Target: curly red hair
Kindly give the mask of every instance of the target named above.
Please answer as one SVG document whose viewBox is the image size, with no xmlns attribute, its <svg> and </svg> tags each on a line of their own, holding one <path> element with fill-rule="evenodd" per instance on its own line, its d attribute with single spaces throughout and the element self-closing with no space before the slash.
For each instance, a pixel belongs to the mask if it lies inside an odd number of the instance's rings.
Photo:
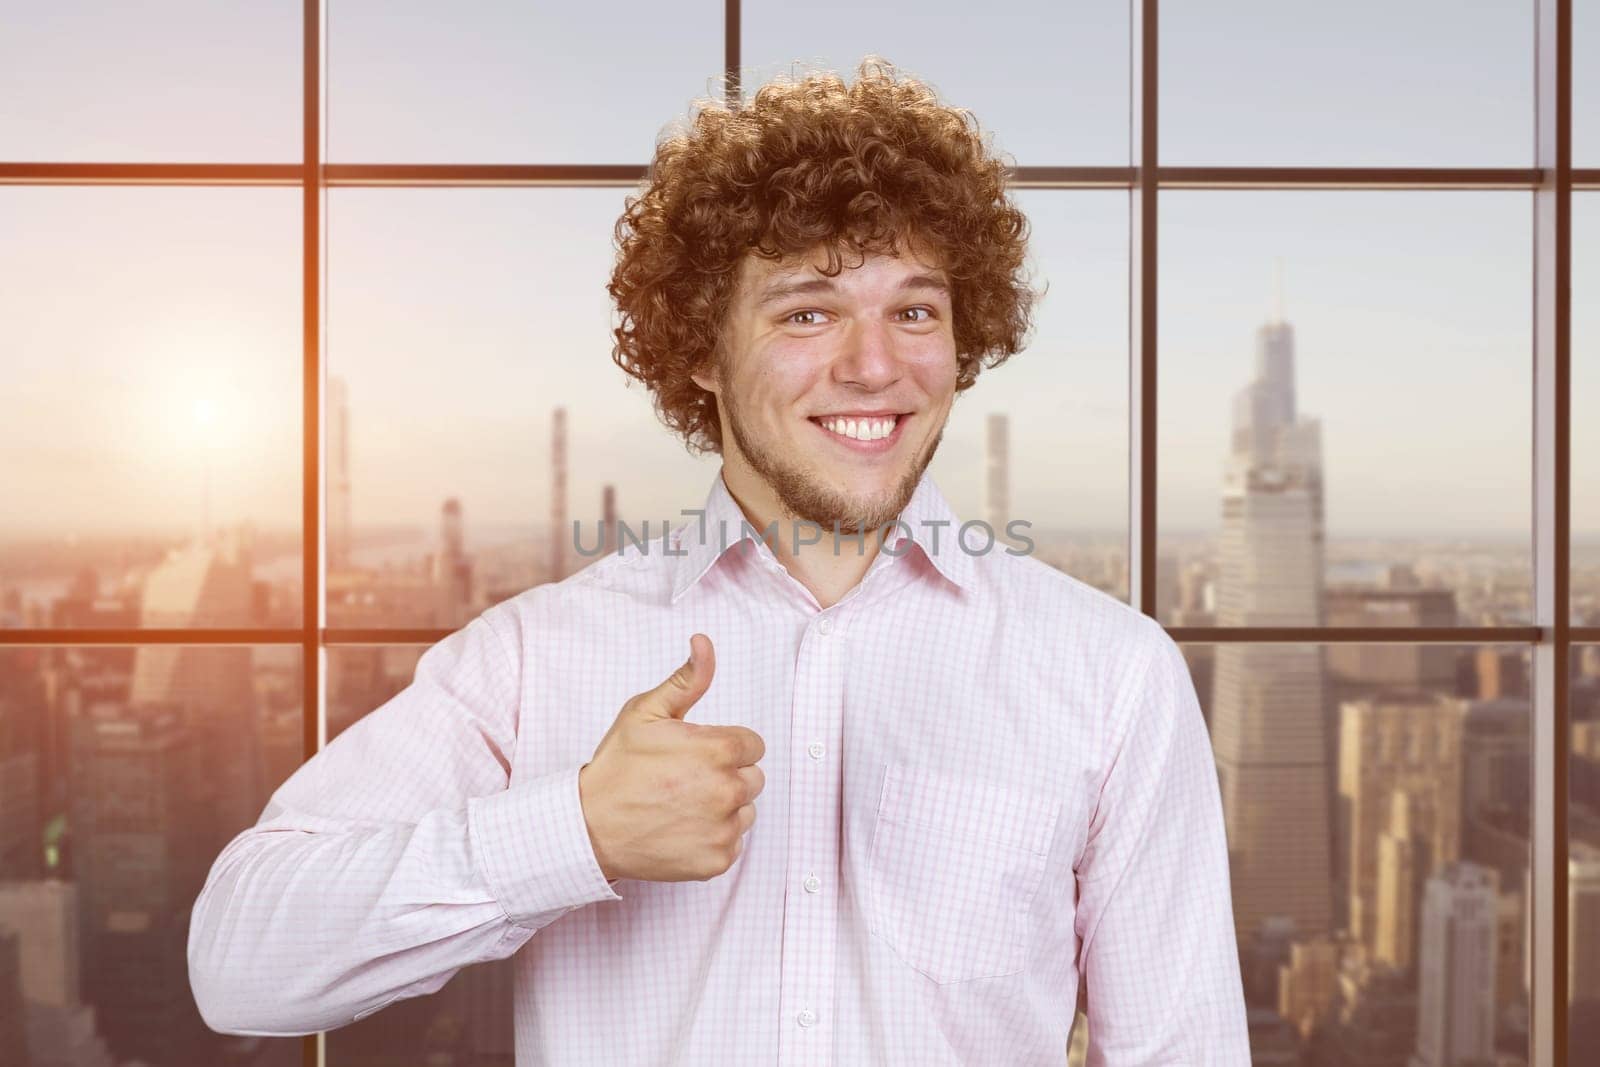
<svg viewBox="0 0 1600 1067">
<path fill-rule="evenodd" d="M 617 260 L 607 289 L 621 311 L 611 358 L 651 390 L 658 415 L 694 451 L 722 452 L 715 396 L 690 378 L 718 353 L 722 324 L 748 253 L 775 260 L 827 250 L 827 276 L 842 270 L 841 250 L 897 254 L 902 241 L 932 254 L 952 279 L 953 328 L 958 362 L 957 392 L 972 387 L 981 368 L 996 366 L 1023 348 L 1036 295 L 1021 277 L 1029 229 L 1026 217 L 1006 196 L 1006 165 L 991 155 L 969 110 L 942 105 L 926 83 L 902 76 L 882 57 L 867 56 L 850 87 L 833 71 L 768 82 L 745 107 L 731 109 L 714 100 L 703 100 L 689 127 L 659 141 L 640 194 L 629 196 L 615 228 Z"/>
</svg>

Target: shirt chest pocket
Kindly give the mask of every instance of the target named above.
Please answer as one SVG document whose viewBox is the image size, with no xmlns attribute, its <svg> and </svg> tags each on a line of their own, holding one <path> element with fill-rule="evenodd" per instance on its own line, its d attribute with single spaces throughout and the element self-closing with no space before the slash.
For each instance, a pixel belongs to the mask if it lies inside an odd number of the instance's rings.
<svg viewBox="0 0 1600 1067">
<path fill-rule="evenodd" d="M 1027 955 L 1027 916 L 1043 880 L 1060 804 L 1048 796 L 1005 785 L 890 762 L 886 769 L 869 852 L 865 907 L 870 934 L 886 943 L 903 961 L 935 982 L 948 983 L 1012 975 L 1023 969 Z"/>
</svg>

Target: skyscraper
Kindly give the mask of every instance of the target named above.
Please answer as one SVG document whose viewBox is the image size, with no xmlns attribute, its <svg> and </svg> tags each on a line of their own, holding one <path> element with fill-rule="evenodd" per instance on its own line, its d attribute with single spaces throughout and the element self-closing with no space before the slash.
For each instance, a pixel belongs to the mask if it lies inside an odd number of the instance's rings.
<svg viewBox="0 0 1600 1067">
<path fill-rule="evenodd" d="M 42 849 L 41 822 L 38 804 L 38 755 L 34 752 L 16 751 L 8 754 L 0 746 L 0 877 L 21 879 L 38 876 L 42 871 Z M 0 718 L 6 714 L 4 705 L 0 703 Z"/>
<path fill-rule="evenodd" d="M 570 533 L 567 527 L 567 459 L 566 408 L 558 406 L 552 411 L 552 432 L 551 455 L 552 461 L 550 511 L 551 525 L 550 560 L 550 581 L 560 581 L 566 576 L 566 544 Z"/>
<path fill-rule="evenodd" d="M 1494 1062 L 1496 956 L 1497 944 L 1497 876 L 1493 870 L 1470 863 L 1451 863 L 1429 880 L 1423 900 L 1417 1045 L 1410 1067 L 1454 1067 L 1464 1063 Z"/>
<path fill-rule="evenodd" d="M 327 524 L 326 542 L 328 569 L 347 570 L 351 564 L 352 530 L 348 392 L 345 381 L 336 375 L 327 378 L 326 430 Z"/>
<path fill-rule="evenodd" d="M 1010 519 L 1009 474 L 1009 417 L 1002 413 L 989 413 L 986 423 L 986 456 L 985 519 L 994 532 L 997 539 L 1004 538 L 1006 524 Z"/>
<path fill-rule="evenodd" d="M 1276 916 L 1292 919 L 1302 939 L 1330 933 L 1332 905 L 1322 657 L 1317 646 L 1233 644 L 1217 648 L 1211 729 L 1228 829 L 1236 932 L 1242 944 L 1263 920 Z M 1221 626 L 1317 626 L 1323 622 L 1324 520 L 1319 421 L 1297 416 L 1295 390 L 1294 337 L 1291 325 L 1276 318 L 1258 330 L 1255 378 L 1235 396 L 1231 451 L 1225 465 L 1216 618 Z"/>
<path fill-rule="evenodd" d="M 1417 934 L 1417 915 L 1420 905 L 1419 885 L 1427 874 L 1427 865 L 1432 859 L 1416 829 L 1416 799 L 1409 793 L 1398 788 L 1390 794 L 1389 819 L 1377 840 L 1374 900 L 1377 918 L 1374 956 L 1380 962 L 1402 971 L 1411 967 L 1415 957 Z"/>
<path fill-rule="evenodd" d="M 1462 701 L 1429 693 L 1397 692 L 1345 703 L 1341 708 L 1339 758 L 1339 838 L 1343 851 L 1343 872 L 1349 888 L 1348 921 L 1354 938 L 1373 952 L 1375 958 L 1404 970 L 1412 961 L 1416 906 L 1423 882 L 1443 864 L 1460 858 L 1461 734 L 1466 712 Z"/>
<path fill-rule="evenodd" d="M 24 1022 L 24 1003 L 21 985 L 21 936 L 0 930 L 0 1061 L 18 1067 L 31 1067 L 32 1061 L 29 1050 Z"/>
<path fill-rule="evenodd" d="M 81 768 L 71 813 L 82 906 L 85 994 L 96 1010 L 107 1043 L 119 1058 L 140 1057 L 153 1064 L 192 1062 L 206 1035 L 188 987 L 185 951 L 188 916 L 215 852 L 195 830 L 194 821 L 204 806 L 196 784 L 205 776 L 193 752 L 195 739 L 176 707 L 135 709 L 106 701 L 75 721 L 75 764 Z"/>
<path fill-rule="evenodd" d="M 602 488 L 602 555 L 612 554 L 617 550 L 618 540 L 615 485 L 607 483 Z"/>
<path fill-rule="evenodd" d="M 439 547 L 433 557 L 431 578 L 435 594 L 434 625 L 454 629 L 464 625 L 471 616 L 472 565 L 466 554 L 462 508 L 458 498 L 450 497 L 441 507 Z"/>
<path fill-rule="evenodd" d="M 1432 644 L 1339 644 L 1327 647 L 1324 660 L 1334 709 L 1342 700 L 1367 695 L 1379 688 L 1405 687 L 1447 692 L 1455 691 L 1458 648 Z M 1433 586 L 1422 588 L 1376 584 L 1338 588 L 1327 591 L 1326 624 L 1330 626 L 1390 627 L 1451 626 L 1458 622 L 1455 590 Z"/>
<path fill-rule="evenodd" d="M 253 651 L 247 646 L 142 645 L 136 650 L 128 702 L 135 710 L 151 706 L 178 707 L 187 733 L 192 734 L 201 800 L 190 831 L 203 836 L 206 846 L 218 852 L 235 833 L 255 823 L 266 800 L 265 774 L 253 683 Z M 245 624 L 251 601 L 251 558 L 237 531 L 227 531 L 213 543 L 176 549 L 144 579 L 140 625 L 147 627 L 196 627 Z"/>
<path fill-rule="evenodd" d="M 1333 939 L 1317 938 L 1289 945 L 1289 959 L 1282 965 L 1278 985 L 1277 1012 L 1294 1027 L 1302 1039 L 1308 1038 L 1315 1029 L 1326 1021 L 1329 1007 L 1336 1002 L 1338 987 L 1337 983 L 1342 945 Z"/>
<path fill-rule="evenodd" d="M 55 879 L 27 881 L 0 881 L 0 935 L 16 938 L 22 1011 L 15 1021 L 25 1027 L 33 1067 L 113 1067 L 113 1059 L 97 1032 L 95 1012 L 80 996 L 79 884 Z M 13 1064 L 0 1044 L 0 1063 Z M 0 1001 L 0 1015 L 5 1015 L 5 1005 Z"/>
<path fill-rule="evenodd" d="M 37 711 L 0 688 L 0 878 L 21 879 L 35 877 L 42 873 L 42 826 L 40 799 L 44 792 L 40 787 L 42 731 L 37 723 L 25 720 Z M 0 670 L 0 686 L 6 681 L 5 672 Z"/>
<path fill-rule="evenodd" d="M 1570 1002 L 1588 1002 L 1590 1012 L 1600 1006 L 1600 953 L 1593 949 L 1600 941 L 1600 849 L 1581 841 L 1572 841 L 1568 868 L 1568 914 L 1569 918 L 1568 975 L 1568 993 Z"/>
</svg>

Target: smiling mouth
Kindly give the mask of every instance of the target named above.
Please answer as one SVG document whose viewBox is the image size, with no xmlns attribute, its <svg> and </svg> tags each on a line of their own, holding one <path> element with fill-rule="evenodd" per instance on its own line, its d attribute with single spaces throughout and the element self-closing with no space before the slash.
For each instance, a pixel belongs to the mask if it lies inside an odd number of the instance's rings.
<svg viewBox="0 0 1600 1067">
<path fill-rule="evenodd" d="M 811 417 L 810 421 L 836 442 L 855 451 L 876 452 L 888 450 L 897 442 L 910 413 L 900 413 L 894 415 L 878 417 L 854 418 L 829 416 Z"/>
</svg>

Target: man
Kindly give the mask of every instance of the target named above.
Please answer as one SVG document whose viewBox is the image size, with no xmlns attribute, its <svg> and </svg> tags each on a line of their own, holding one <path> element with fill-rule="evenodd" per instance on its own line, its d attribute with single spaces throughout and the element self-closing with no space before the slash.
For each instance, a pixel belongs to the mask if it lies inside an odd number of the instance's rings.
<svg viewBox="0 0 1600 1067">
<path fill-rule="evenodd" d="M 515 1021 L 519 1064 L 1062 1064 L 1081 981 L 1086 981 L 1093 1064 L 1248 1064 L 1219 792 L 1204 725 L 1180 652 L 1154 620 L 961 524 L 926 474 L 956 394 L 1021 347 L 1034 294 L 1020 282 L 1027 226 L 971 123 L 920 84 L 869 61 L 849 88 L 833 75 L 765 86 L 745 109 L 704 108 L 687 131 L 660 144 L 642 195 L 628 199 L 610 291 L 622 310 L 614 359 L 651 388 L 661 418 L 691 445 L 723 457 L 703 509 L 658 543 L 636 545 L 495 606 L 426 652 L 409 687 L 339 736 L 276 791 L 260 820 L 219 856 L 193 913 L 188 956 L 197 1003 L 210 1026 L 232 1033 L 293 1034 L 340 1027 L 401 999 L 436 991 L 462 966 L 517 954 Z"/>
</svg>

